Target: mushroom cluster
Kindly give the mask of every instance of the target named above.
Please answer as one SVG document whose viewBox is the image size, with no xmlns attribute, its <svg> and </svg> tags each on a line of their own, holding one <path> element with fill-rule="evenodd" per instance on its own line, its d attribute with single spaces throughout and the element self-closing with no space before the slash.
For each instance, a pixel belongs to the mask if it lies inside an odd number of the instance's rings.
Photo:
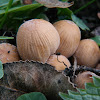
<svg viewBox="0 0 100 100">
<path fill-rule="evenodd" d="M 78 65 L 86 65 L 84 66 L 100 69 L 100 50 L 96 42 L 90 39 L 85 39 L 81 40 L 81 32 L 79 28 L 73 21 L 67 20 L 63 20 L 56 22 L 53 24 L 45 20 L 41 19 L 30 19 L 32 20 L 25 21 L 19 28 L 17 34 L 17 39 L 16 37 L 17 44 L 17 48 L 14 46 L 10 44 L 6 44 L 4 43 L 0 44 L 0 60 L 4 63 L 16 61 L 20 60 L 20 57 L 23 60 L 31 60 L 49 64 L 54 67 L 57 71 L 62 71 L 67 67 L 68 69 L 71 65 L 71 64 L 68 58 L 73 56 L 76 58 Z M 91 78 L 90 78 L 92 74 L 89 72 L 84 72 L 82 73 L 77 75 L 75 82 L 78 86 L 79 84 L 79 88 L 84 88 L 83 84 L 86 82 L 92 82 Z M 78 83 L 81 79 L 85 79 L 81 82 L 83 83 Z M 56 54 L 60 54 L 61 52 L 61 56 Z M 17 51 L 18 49 L 18 53 Z"/>
<path fill-rule="evenodd" d="M 76 57 L 77 61 L 79 65 L 84 65 L 88 67 L 96 67 L 100 59 L 100 50 L 96 42 L 90 39 L 85 39 L 81 40 L 81 32 L 79 28 L 73 21 L 67 20 L 61 20 L 57 22 L 56 21 L 53 25 L 49 22 L 42 19 L 33 19 L 25 22 L 19 27 L 17 34 L 17 47 L 19 54 L 23 61 L 24 60 L 32 60 L 50 64 L 55 67 L 55 64 L 57 66 L 62 66 L 62 68 L 60 67 L 56 67 L 60 71 L 65 68 L 65 66 L 64 64 L 68 59 L 68 58 L 72 56 Z M 61 57 L 64 56 L 64 59 L 61 58 L 62 59 L 61 62 L 64 62 L 64 63 L 61 64 L 57 59 L 57 55 L 52 55 L 55 53 L 61 53 L 62 56 Z M 71 65 L 72 64 L 67 64 L 67 66 Z M 60 57 L 58 58 L 60 59 Z"/>
</svg>

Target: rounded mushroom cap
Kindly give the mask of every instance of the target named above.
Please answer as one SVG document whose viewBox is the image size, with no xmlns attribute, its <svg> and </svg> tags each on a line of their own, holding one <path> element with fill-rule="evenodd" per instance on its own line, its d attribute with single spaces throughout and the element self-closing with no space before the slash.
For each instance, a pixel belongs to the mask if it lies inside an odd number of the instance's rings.
<svg viewBox="0 0 100 100">
<path fill-rule="evenodd" d="M 96 67 L 96 69 L 99 69 L 100 71 L 100 63 L 98 63 Z"/>
<path fill-rule="evenodd" d="M 59 52 L 63 55 L 67 57 L 67 58 L 73 55 L 75 52 L 79 44 L 81 36 L 79 27 L 73 22 L 69 20 L 62 20 L 57 22 L 56 22 L 53 24 L 57 30 L 59 34 L 60 38 L 60 45 L 58 49 L 57 50 L 57 54 Z"/>
<path fill-rule="evenodd" d="M 75 83 L 79 89 L 80 88 L 85 89 L 85 83 L 93 83 L 92 75 L 93 76 L 98 76 L 92 72 L 88 71 L 84 71 L 86 72 L 79 73 L 75 79 Z"/>
<path fill-rule="evenodd" d="M 6 63 L 15 61 L 19 61 L 20 59 L 19 55 L 18 54 L 16 46 L 13 45 L 8 43 L 1 43 L 0 46 L 0 61 L 1 59 L 2 63 Z"/>
<path fill-rule="evenodd" d="M 90 39 L 83 39 L 85 40 L 81 40 L 79 45 L 74 55 L 76 57 L 78 65 L 79 64 L 80 65 L 84 65 L 88 67 L 96 67 L 97 63 L 99 62 L 100 56 L 99 48 L 95 41 Z"/>
<path fill-rule="evenodd" d="M 65 56 L 61 55 L 57 55 L 53 54 L 55 55 L 51 55 L 47 61 L 47 63 L 53 66 L 54 66 L 57 71 L 61 71 L 65 69 L 67 67 L 68 69 L 71 65 L 69 61 Z M 63 65 L 66 64 L 68 66 Z"/>
<path fill-rule="evenodd" d="M 60 38 L 58 33 L 54 26 L 49 22 L 41 19 L 34 19 L 27 21 L 20 26 L 17 34 L 17 45 L 18 51 L 20 55 L 23 60 L 30 60 L 39 61 L 44 63 L 46 62 L 50 55 L 55 53 L 60 43 Z"/>
</svg>

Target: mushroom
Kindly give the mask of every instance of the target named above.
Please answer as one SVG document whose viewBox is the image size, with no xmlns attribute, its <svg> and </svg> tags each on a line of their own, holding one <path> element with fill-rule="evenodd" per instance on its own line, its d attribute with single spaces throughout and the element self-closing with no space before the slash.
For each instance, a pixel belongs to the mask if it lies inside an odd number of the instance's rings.
<svg viewBox="0 0 100 100">
<path fill-rule="evenodd" d="M 31 19 L 33 20 L 29 20 L 22 24 L 19 28 L 17 34 L 17 45 L 18 51 L 22 60 L 31 60 L 38 61 L 44 63 L 46 62 L 50 55 L 55 53 L 60 43 L 60 38 L 58 33 L 54 26 L 49 22 L 42 19 Z"/>
<path fill-rule="evenodd" d="M 90 39 L 84 39 L 82 40 L 81 40 L 79 45 L 74 55 L 76 57 L 78 65 L 79 64 L 80 65 L 84 65 L 88 67 L 92 67 L 93 68 L 94 66 L 95 68 L 98 63 L 100 59 L 100 55 L 99 48 L 95 41 Z"/>
<path fill-rule="evenodd" d="M 96 67 L 96 69 L 99 69 L 100 71 L 100 63 L 98 63 Z"/>
<path fill-rule="evenodd" d="M 93 79 L 92 76 L 100 77 L 98 76 L 94 73 L 89 71 L 84 71 L 86 72 L 79 73 L 75 79 L 75 83 L 78 89 L 79 88 L 85 89 L 85 83 L 93 83 Z"/>
<path fill-rule="evenodd" d="M 57 53 L 60 53 L 68 58 L 68 57 L 72 56 L 75 52 L 79 44 L 81 36 L 79 27 L 72 21 L 68 20 L 63 20 L 56 22 L 53 24 L 57 30 L 59 34 L 60 38 L 60 45 L 58 49 L 57 48 Z"/>
<path fill-rule="evenodd" d="M 67 67 L 68 69 L 71 65 L 70 62 L 65 56 L 61 55 L 57 55 L 53 54 L 54 55 L 51 55 L 47 61 L 47 63 L 53 66 L 54 66 L 57 71 L 62 71 Z"/>
<path fill-rule="evenodd" d="M 16 46 L 13 45 L 8 43 L 1 43 L 0 46 L 0 61 L 1 59 L 2 63 L 6 63 L 10 62 L 19 61 L 20 59 L 19 54 L 18 54 Z"/>
</svg>

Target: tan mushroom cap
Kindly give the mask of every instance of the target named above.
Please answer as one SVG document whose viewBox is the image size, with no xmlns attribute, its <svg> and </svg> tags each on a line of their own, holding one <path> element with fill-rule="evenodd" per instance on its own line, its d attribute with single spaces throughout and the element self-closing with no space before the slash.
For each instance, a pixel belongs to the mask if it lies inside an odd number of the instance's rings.
<svg viewBox="0 0 100 100">
<path fill-rule="evenodd" d="M 75 83 L 79 89 L 80 88 L 85 89 L 85 83 L 93 83 L 92 75 L 93 76 L 98 76 L 92 72 L 88 71 L 84 71 L 86 72 L 79 73 L 75 80 Z"/>
<path fill-rule="evenodd" d="M 98 46 L 94 40 L 88 39 L 85 39 L 81 40 L 79 45 L 74 55 L 76 57 L 78 65 L 79 64 L 80 65 L 84 65 L 88 67 L 96 67 L 97 63 L 98 64 L 100 57 L 99 47 Z"/>
<path fill-rule="evenodd" d="M 98 63 L 96 67 L 96 69 L 99 69 L 100 71 L 100 63 Z"/>
<path fill-rule="evenodd" d="M 70 62 L 65 56 L 61 55 L 57 55 L 53 54 L 55 55 L 51 55 L 47 61 L 47 63 L 53 66 L 54 66 L 57 71 L 62 71 L 66 68 L 69 68 L 71 66 Z M 66 63 L 66 67 L 65 65 Z M 64 62 L 64 63 L 63 64 L 63 62 Z"/>
<path fill-rule="evenodd" d="M 60 53 L 68 58 L 68 57 L 72 56 L 75 52 L 78 46 L 80 41 L 81 36 L 80 32 L 81 33 L 79 28 L 73 21 L 67 20 L 62 20 L 57 22 L 56 22 L 53 24 L 57 30 L 59 34 L 60 38 L 60 45 L 58 49 L 57 48 L 57 53 Z"/>
<path fill-rule="evenodd" d="M 33 20 L 29 20 L 24 23 L 19 27 L 17 35 L 17 45 L 18 51 L 20 55 L 23 60 L 31 60 L 38 61 L 44 63 L 46 62 L 50 55 L 55 53 L 60 43 L 60 38 L 58 33 L 54 26 L 49 22 L 42 19 L 31 19 Z"/>
<path fill-rule="evenodd" d="M 0 61 L 1 59 L 2 63 L 6 63 L 10 62 L 19 61 L 20 59 L 19 55 L 18 54 L 16 46 L 13 45 L 8 43 L 1 43 L 0 46 Z"/>
</svg>

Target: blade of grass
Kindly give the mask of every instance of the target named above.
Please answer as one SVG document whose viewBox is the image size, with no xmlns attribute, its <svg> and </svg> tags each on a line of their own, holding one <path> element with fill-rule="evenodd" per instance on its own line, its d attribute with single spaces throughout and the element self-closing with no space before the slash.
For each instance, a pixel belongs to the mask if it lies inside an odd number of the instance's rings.
<svg viewBox="0 0 100 100">
<path fill-rule="evenodd" d="M 4 36 L 0 36 L 0 40 L 7 39 L 14 39 L 14 37 L 10 37 Z"/>
<path fill-rule="evenodd" d="M 90 1 L 89 2 L 78 9 L 74 11 L 74 15 L 75 14 L 82 10 L 97 0 L 92 0 Z"/>
<path fill-rule="evenodd" d="M 4 18 L 3 16 L 2 21 L 0 25 L 0 29 L 1 29 L 7 17 L 8 11 L 11 6 L 13 2 L 13 0 L 9 0 L 8 6 L 7 7 L 5 11 Z"/>
</svg>

